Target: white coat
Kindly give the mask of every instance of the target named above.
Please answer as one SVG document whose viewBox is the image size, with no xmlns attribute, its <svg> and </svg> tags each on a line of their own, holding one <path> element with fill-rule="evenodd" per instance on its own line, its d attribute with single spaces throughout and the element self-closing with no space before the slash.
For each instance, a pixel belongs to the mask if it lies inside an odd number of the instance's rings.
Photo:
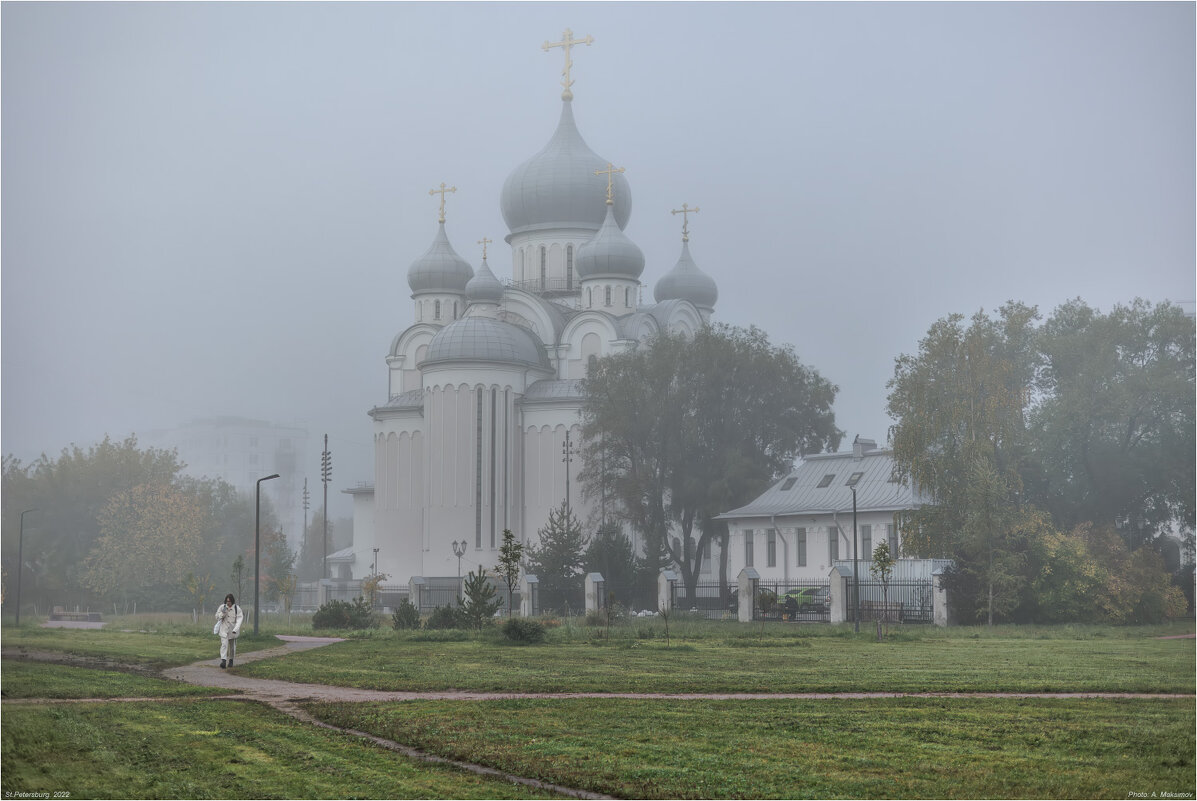
<svg viewBox="0 0 1197 801">
<path fill-rule="evenodd" d="M 231 609 L 222 601 L 217 610 L 215 616 L 219 626 L 218 633 L 222 640 L 239 635 L 239 631 L 244 617 L 240 606 L 236 603 Z"/>
</svg>

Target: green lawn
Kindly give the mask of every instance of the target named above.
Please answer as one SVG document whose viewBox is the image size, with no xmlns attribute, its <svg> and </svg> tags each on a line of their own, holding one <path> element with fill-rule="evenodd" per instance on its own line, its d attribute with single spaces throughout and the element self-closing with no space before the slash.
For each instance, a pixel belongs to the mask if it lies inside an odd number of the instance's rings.
<svg viewBox="0 0 1197 801">
<path fill-rule="evenodd" d="M 550 797 L 523 786 L 477 776 L 452 768 L 419 763 L 353 737 L 303 724 L 256 703 L 190 700 L 147 703 L 79 704 L 36 707 L 5 705 L 0 754 L 0 788 L 7 799 L 17 793 L 65 793 L 60 798 L 514 798 Z"/>
<path fill-rule="evenodd" d="M 642 701 L 619 699 L 518 700 L 486 702 L 413 702 L 397 704 L 312 704 L 308 708 L 321 719 L 427 749 L 435 753 L 479 761 L 510 772 L 603 793 L 638 798 L 1126 798 L 1130 792 L 1194 792 L 1194 703 L 1170 700 L 1038 700 L 977 698 L 973 699 L 879 699 L 840 701 Z"/>
<path fill-rule="evenodd" d="M 759 625 L 716 629 L 723 634 L 667 644 L 661 639 L 571 639 L 562 637 L 536 646 L 505 645 L 490 637 L 390 636 L 348 642 L 237 667 L 236 673 L 257 677 L 390 690 L 417 690 L 659 692 L 1005 691 L 1036 692 L 1086 691 L 1194 693 L 1197 662 L 1192 641 L 1125 636 L 1125 630 L 1095 630 L 1066 637 L 1029 637 L 1025 632 L 971 636 L 969 630 L 908 632 L 880 644 L 866 634 L 855 636 L 825 627 L 815 637 L 773 626 L 766 636 L 756 636 Z"/>
<path fill-rule="evenodd" d="M 190 631 L 176 629 L 169 633 L 154 631 L 122 631 L 114 629 L 77 629 L 24 627 L 3 629 L 3 646 L 6 652 L 21 649 L 29 651 L 54 651 L 78 656 L 107 659 L 129 665 L 142 665 L 155 670 L 219 657 L 219 638 L 211 635 L 211 624 L 201 630 L 194 628 Z M 257 638 L 246 632 L 238 640 L 237 651 L 239 656 L 254 651 L 283 645 L 274 635 L 260 634 Z"/>
<path fill-rule="evenodd" d="M 0 694 L 4 699 L 39 698 L 69 699 L 76 698 L 165 697 L 229 694 L 226 690 L 193 686 L 172 681 L 135 675 L 125 672 L 5 659 L 0 664 Z"/>
</svg>

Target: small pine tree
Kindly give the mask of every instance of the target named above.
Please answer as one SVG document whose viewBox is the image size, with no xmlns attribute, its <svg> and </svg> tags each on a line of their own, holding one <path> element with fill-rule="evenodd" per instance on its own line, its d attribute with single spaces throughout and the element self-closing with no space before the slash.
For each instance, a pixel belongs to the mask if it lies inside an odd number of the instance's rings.
<svg viewBox="0 0 1197 801">
<path fill-rule="evenodd" d="M 539 545 L 527 547 L 528 571 L 536 575 L 540 582 L 540 598 L 542 607 L 561 610 L 568 606 L 577 609 L 583 605 L 583 567 L 586 542 L 580 523 L 563 501 L 558 508 L 550 510 L 547 525 L 539 531 Z"/>
<path fill-rule="evenodd" d="M 523 557 L 524 545 L 516 541 L 513 532 L 506 528 L 503 532 L 503 538 L 499 553 L 499 559 L 496 571 L 507 587 L 507 595 L 508 617 L 513 616 L 512 599 L 515 585 L 518 581 L 520 572 L 520 563 Z"/>
<path fill-rule="evenodd" d="M 495 598 L 496 592 L 494 588 L 487 579 L 485 567 L 479 567 L 478 571 L 469 573 L 464 583 L 464 600 L 461 604 L 462 613 L 471 628 L 479 629 L 491 621 L 495 613 L 502 604 L 501 599 Z"/>
</svg>

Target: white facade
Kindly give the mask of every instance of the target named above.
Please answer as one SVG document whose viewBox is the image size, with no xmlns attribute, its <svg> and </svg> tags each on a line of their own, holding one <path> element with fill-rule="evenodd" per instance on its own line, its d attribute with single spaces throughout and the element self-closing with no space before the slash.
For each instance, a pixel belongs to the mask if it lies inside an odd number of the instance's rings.
<svg viewBox="0 0 1197 801">
<path fill-rule="evenodd" d="M 901 534 L 895 516 L 900 512 L 918 507 L 924 500 L 894 478 L 892 451 L 877 448 L 875 442 L 857 437 L 850 452 L 808 456 L 796 469 L 748 505 L 719 516 L 729 527 L 728 573 L 734 577 L 745 567 L 754 567 L 764 581 L 821 581 L 826 579 L 835 561 L 854 559 L 852 489 L 856 489 L 856 551 L 862 562 L 871 559 L 871 551 L 882 541 L 887 541 L 895 558 L 902 556 Z"/>
<path fill-rule="evenodd" d="M 569 492 L 572 510 L 585 523 L 597 512 L 582 496 L 580 457 L 563 458 L 567 432 L 575 449 L 581 442 L 582 383 L 593 360 L 629 349 L 659 330 L 693 334 L 707 321 L 717 295 L 713 281 L 695 267 L 688 250 L 657 287 L 655 304 L 642 305 L 643 254 L 622 232 L 631 212 L 628 181 L 620 174 L 602 178 L 593 172 L 609 163 L 586 146 L 573 121 L 572 96 L 564 98 L 559 125 L 545 148 L 515 169 L 502 187 L 500 205 L 507 225 L 512 267 L 508 281 L 496 280 L 485 260 L 473 268 L 450 245 L 443 217 L 430 247 L 407 271 L 414 306 L 413 324 L 394 336 L 386 359 L 389 399 L 369 412 L 374 426 L 375 460 L 373 485 L 354 488 L 353 578 L 368 575 L 377 550 L 378 569 L 392 583 L 406 583 L 412 576 L 443 577 L 458 575 L 454 544 L 466 543 L 460 572 L 496 565 L 504 528 L 510 528 L 520 542 L 531 542 Z M 468 232 L 469 242 L 488 232 Z"/>
</svg>

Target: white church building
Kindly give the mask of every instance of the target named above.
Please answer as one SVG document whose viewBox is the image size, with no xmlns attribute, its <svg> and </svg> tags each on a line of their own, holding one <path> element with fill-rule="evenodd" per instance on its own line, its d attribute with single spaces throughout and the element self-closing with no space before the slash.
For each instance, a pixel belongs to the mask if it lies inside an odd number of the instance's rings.
<svg viewBox="0 0 1197 801">
<path fill-rule="evenodd" d="M 413 576 L 445 577 L 496 564 L 503 530 L 510 528 L 522 543 L 532 542 L 570 489 L 570 504 L 581 521 L 592 515 L 577 480 L 580 458 L 565 459 L 566 440 L 580 444 L 582 381 L 594 359 L 627 350 L 660 330 L 693 334 L 712 316 L 718 295 L 715 281 L 697 267 L 688 250 L 688 206 L 684 205 L 681 250 L 677 262 L 656 280 L 649 300 L 642 281 L 646 261 L 640 249 L 623 232 L 632 211 L 631 192 L 623 171 L 589 148 L 574 122 L 568 49 L 579 42 L 567 29 L 560 44 L 567 58 L 560 119 L 546 146 L 509 173 L 499 197 L 510 255 L 510 277 L 500 281 L 488 264 L 485 237 L 481 262 L 473 266 L 454 249 L 446 223 L 444 183 L 430 194 L 440 194 L 439 225 L 427 250 L 412 262 L 407 275 L 414 307 L 414 323 L 395 336 L 386 355 L 389 397 L 368 412 L 373 422 L 375 462 L 373 484 L 346 491 L 354 497 L 354 545 L 338 559 L 359 580 L 376 567 L 392 583 L 406 583 Z M 469 232 L 464 241 L 475 242 L 481 232 Z"/>
</svg>

